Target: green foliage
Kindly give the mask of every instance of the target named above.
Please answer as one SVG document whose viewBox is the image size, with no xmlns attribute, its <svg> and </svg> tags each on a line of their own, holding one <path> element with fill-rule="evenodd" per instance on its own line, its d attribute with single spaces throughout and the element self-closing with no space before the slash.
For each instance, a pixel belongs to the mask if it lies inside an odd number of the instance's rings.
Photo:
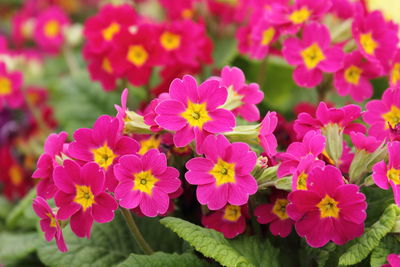
<svg viewBox="0 0 400 267">
<path fill-rule="evenodd" d="M 201 267 L 206 266 L 206 262 L 201 260 L 191 253 L 176 254 L 176 253 L 172 254 L 168 254 L 163 252 L 157 252 L 151 255 L 146 255 L 132 254 L 124 261 L 117 265 L 117 267 L 140 267 L 144 266 L 161 267 L 184 267 L 188 266 L 195 267 Z"/>
<path fill-rule="evenodd" d="M 17 228 L 21 229 L 30 230 L 34 230 L 38 219 L 35 214 L 32 207 L 32 201 L 36 195 L 36 191 L 34 187 L 10 212 L 6 219 L 6 225 L 8 229 L 12 230 Z"/>
<path fill-rule="evenodd" d="M 378 220 L 384 211 L 387 206 L 394 202 L 393 193 L 389 190 L 383 190 L 375 186 L 370 186 L 366 187 L 361 187 L 361 192 L 365 194 L 368 203 L 367 212 L 366 226 L 369 227 Z"/>
<path fill-rule="evenodd" d="M 7 264 L 15 262 L 19 260 L 23 259 L 35 251 L 40 242 L 40 241 L 37 237 L 37 232 L 29 233 L 16 233 L 2 232 L 0 235 L 0 263 Z"/>
<path fill-rule="evenodd" d="M 370 259 L 370 263 L 371 267 L 379 267 L 385 263 L 388 255 L 393 253 L 395 254 L 399 254 L 400 252 L 400 242 L 399 237 L 397 237 L 390 235 L 388 235 L 383 238 L 378 246 L 372 251 Z"/>
<path fill-rule="evenodd" d="M 337 247 L 334 243 L 328 243 L 328 244 L 321 248 L 313 248 L 309 246 L 306 243 L 305 248 L 305 250 L 309 256 L 311 258 L 317 262 L 318 266 L 319 267 L 324 267 L 328 261 L 330 257 L 335 251 Z"/>
<path fill-rule="evenodd" d="M 217 68 L 221 68 L 225 66 L 225 65 L 229 65 L 237 54 L 237 45 L 236 38 L 229 38 L 226 37 L 215 40 L 214 45 L 215 45 L 213 53 L 214 65 Z"/>
<path fill-rule="evenodd" d="M 369 255 L 371 251 L 379 245 L 380 241 L 393 227 L 396 219 L 396 215 L 398 208 L 395 204 L 390 204 L 385 210 L 383 214 L 379 220 L 375 223 L 359 238 L 355 239 L 352 245 L 339 259 L 339 265 L 352 265 L 360 262 L 364 259 Z"/>
</svg>

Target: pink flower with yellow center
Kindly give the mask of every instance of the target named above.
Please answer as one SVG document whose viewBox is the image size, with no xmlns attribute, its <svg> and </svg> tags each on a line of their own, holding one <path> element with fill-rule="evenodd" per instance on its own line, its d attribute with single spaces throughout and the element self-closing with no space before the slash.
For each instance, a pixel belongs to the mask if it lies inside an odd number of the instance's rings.
<svg viewBox="0 0 400 267">
<path fill-rule="evenodd" d="M 188 19 L 192 19 L 194 15 L 194 4 L 197 0 L 159 0 L 160 4 L 165 8 L 168 16 L 171 20 Z"/>
<path fill-rule="evenodd" d="M 19 72 L 15 72 L 9 73 L 6 69 L 6 65 L 0 61 L 0 108 L 3 108 L 3 106 L 8 106 L 12 108 L 19 108 L 23 103 L 23 97 L 20 89 L 22 85 L 22 74 Z"/>
<path fill-rule="evenodd" d="M 300 86 L 311 88 L 321 83 L 324 71 L 330 73 L 335 72 L 341 68 L 344 55 L 341 48 L 337 46 L 331 47 L 330 43 L 331 41 L 329 31 L 326 26 L 316 23 L 310 23 L 305 26 L 302 35 L 302 40 L 292 37 L 285 40 L 282 52 L 289 64 L 296 66 L 293 76 L 296 83 Z"/>
<path fill-rule="evenodd" d="M 307 190 L 308 188 L 309 181 L 308 180 L 309 173 L 315 168 L 323 168 L 325 165 L 323 161 L 319 160 L 316 159 L 314 155 L 310 154 L 300 160 L 298 165 L 296 169 L 293 174 L 292 183 L 292 191 L 299 190 Z"/>
<path fill-rule="evenodd" d="M 113 118 L 107 115 L 103 115 L 98 118 L 94 124 L 92 129 L 84 128 L 76 130 L 73 136 L 75 140 L 69 145 L 68 150 L 69 156 L 83 162 L 95 162 L 106 172 L 106 188 L 111 191 L 114 191 L 117 181 L 113 172 L 114 165 L 120 156 L 127 154 L 133 154 L 139 151 L 139 144 L 132 138 L 126 136 L 122 136 L 119 130 L 119 122 L 117 118 Z"/>
<path fill-rule="evenodd" d="M 208 80 L 198 86 L 196 81 L 191 75 L 186 75 L 181 79 L 175 79 L 171 84 L 169 92 L 170 98 L 161 102 L 155 110 L 158 115 L 155 120 L 159 126 L 165 129 L 176 132 L 173 137 L 174 143 L 177 147 L 183 147 L 187 145 L 195 139 L 197 151 L 201 154 L 201 148 L 204 138 L 211 133 L 219 133 L 231 131 L 235 125 L 235 116 L 229 111 L 218 107 L 224 104 L 227 98 L 227 91 L 225 87 L 220 87 L 218 80 Z"/>
<path fill-rule="evenodd" d="M 399 89 L 400 87 L 400 49 L 397 49 L 392 61 L 391 64 L 389 72 L 389 83 L 391 88 L 394 89 Z"/>
<path fill-rule="evenodd" d="M 271 46 L 278 38 L 280 34 L 279 28 L 274 25 L 269 21 L 267 16 L 262 16 L 254 26 L 251 33 L 251 43 L 249 51 L 250 57 L 256 59 L 261 60 L 266 57 L 269 51 Z"/>
<path fill-rule="evenodd" d="M 115 167 L 115 174 L 119 182 L 114 194 L 122 207 L 129 209 L 140 207 L 140 211 L 146 216 L 153 217 L 167 212 L 170 203 L 170 199 L 169 195 L 177 191 L 181 184 L 179 177 L 179 172 L 174 168 L 168 167 L 165 154 L 152 148 L 141 157 L 134 155 L 126 155 L 120 158 L 119 162 Z"/>
<path fill-rule="evenodd" d="M 56 167 L 54 171 L 54 180 L 55 184 L 59 189 L 55 196 L 55 202 L 59 209 L 57 213 L 57 218 L 61 220 L 66 220 L 70 217 L 70 225 L 73 232 L 79 237 L 85 237 L 89 238 L 92 225 L 94 220 L 99 223 L 105 223 L 114 219 L 114 212 L 119 206 L 112 196 L 105 192 L 105 179 L 104 172 L 96 163 L 90 162 L 81 167 L 74 161 L 68 159 L 64 161 L 63 166 Z"/>
<path fill-rule="evenodd" d="M 211 213 L 207 215 L 203 215 L 201 221 L 203 226 L 207 228 L 213 229 L 222 233 L 227 238 L 233 238 L 240 234 L 244 232 L 246 228 L 246 219 L 249 218 L 247 205 L 239 206 L 227 204 L 226 206 L 221 209 Z"/>
<path fill-rule="evenodd" d="M 324 169 L 316 168 L 311 171 L 308 178 L 309 182 L 307 190 L 297 190 L 290 193 L 288 199 L 290 203 L 286 208 L 287 213 L 291 219 L 295 221 L 295 228 L 300 237 L 305 237 L 308 244 L 313 247 L 323 247 L 327 242 L 332 241 L 336 244 L 341 245 L 363 234 L 364 230 L 364 222 L 366 218 L 366 211 L 367 205 L 365 195 L 359 192 L 359 187 L 353 184 L 346 184 L 341 173 L 336 167 L 330 166 L 326 166 Z"/>
<path fill-rule="evenodd" d="M 64 240 L 61 227 L 60 226 L 59 221 L 57 217 L 52 210 L 46 201 L 42 197 L 38 196 L 33 201 L 33 206 L 32 204 L 33 209 L 36 214 L 40 219 L 40 226 L 42 230 L 45 234 L 45 238 L 48 242 L 55 238 L 58 249 L 62 252 L 68 251 L 67 247 Z"/>
<path fill-rule="evenodd" d="M 86 46 L 83 51 L 85 57 L 88 62 L 88 69 L 90 76 L 92 80 L 100 82 L 105 91 L 111 91 L 116 89 L 116 81 L 119 76 L 115 72 L 113 68 L 109 57 L 109 53 L 98 54 L 94 55 L 90 54 Z"/>
<path fill-rule="evenodd" d="M 257 207 L 254 211 L 254 215 L 257 217 L 257 221 L 261 224 L 270 224 L 269 227 L 270 230 L 273 235 L 283 237 L 287 237 L 291 232 L 294 221 L 290 219 L 286 211 L 286 208 L 289 203 L 287 197 L 288 193 L 281 191 L 274 191 L 270 196 L 270 203 L 261 205 Z"/>
<path fill-rule="evenodd" d="M 391 187 L 393 191 L 395 203 L 400 207 L 400 156 L 399 152 L 400 146 L 400 141 L 389 142 L 388 147 L 389 161 L 387 165 L 384 161 L 379 162 L 372 167 L 373 173 L 372 177 L 376 185 L 381 188 L 387 190 Z"/>
<path fill-rule="evenodd" d="M 205 158 L 200 157 L 189 160 L 186 164 L 188 171 L 185 175 L 186 180 L 191 184 L 198 185 L 196 193 L 198 201 L 203 205 L 208 205 L 208 209 L 215 210 L 223 208 L 226 204 L 237 205 L 242 205 L 246 204 L 250 195 L 256 193 L 258 187 L 255 178 L 249 174 L 253 169 L 256 163 L 257 159 L 256 153 L 252 151 L 247 144 L 237 142 L 232 144 L 222 135 L 215 136 L 211 135 L 204 140 L 203 146 Z"/>
<path fill-rule="evenodd" d="M 268 112 L 262 121 L 260 126 L 258 138 L 260 143 L 263 148 L 265 153 L 270 157 L 275 155 L 277 151 L 276 151 L 278 144 L 277 145 L 277 140 L 274 134 L 273 133 L 275 130 L 277 126 L 278 122 L 278 118 L 276 112 Z"/>
</svg>

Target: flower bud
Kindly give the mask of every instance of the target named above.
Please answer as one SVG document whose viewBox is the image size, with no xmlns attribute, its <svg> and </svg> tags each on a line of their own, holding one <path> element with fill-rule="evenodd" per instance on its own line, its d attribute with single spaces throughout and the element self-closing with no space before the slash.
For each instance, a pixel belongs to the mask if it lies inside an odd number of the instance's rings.
<svg viewBox="0 0 400 267">
<path fill-rule="evenodd" d="M 338 163 L 340 158 L 341 158 L 343 150 L 343 130 L 338 124 L 334 124 L 330 123 L 325 126 L 322 130 L 322 134 L 326 137 L 326 146 L 325 150 L 331 160 L 332 159 L 336 166 Z"/>
<path fill-rule="evenodd" d="M 259 142 L 258 136 L 259 134 L 260 124 L 256 124 L 258 125 L 244 125 L 238 126 L 233 129 L 234 130 L 230 132 L 222 133 L 232 142 L 244 142 L 250 144 L 258 144 Z"/>
<path fill-rule="evenodd" d="M 124 133 L 131 134 L 150 134 L 154 133 L 150 130 L 150 126 L 146 124 L 145 124 L 143 116 L 136 113 L 137 112 L 130 111 L 126 111 L 126 114 L 127 118 L 125 122 L 124 131 Z"/>
</svg>

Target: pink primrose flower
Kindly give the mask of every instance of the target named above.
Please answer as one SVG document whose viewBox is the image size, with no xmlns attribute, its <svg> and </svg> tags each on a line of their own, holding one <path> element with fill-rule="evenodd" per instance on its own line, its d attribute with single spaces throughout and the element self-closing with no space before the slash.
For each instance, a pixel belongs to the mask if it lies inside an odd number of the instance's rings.
<svg viewBox="0 0 400 267">
<path fill-rule="evenodd" d="M 364 150 L 369 153 L 373 153 L 382 143 L 382 141 L 373 136 L 367 136 L 359 132 L 351 132 L 350 135 L 351 140 L 353 144 L 357 150 Z"/>
<path fill-rule="evenodd" d="M 315 156 L 311 154 L 310 154 L 305 157 L 301 159 L 296 169 L 293 174 L 292 183 L 292 191 L 299 190 L 307 190 L 309 185 L 308 178 L 310 172 L 315 168 L 322 168 L 325 166 L 324 162 L 320 160 L 316 160 Z"/>
<path fill-rule="evenodd" d="M 387 257 L 388 264 L 385 264 L 380 267 L 399 267 L 400 265 L 400 255 L 393 254 L 389 254 Z"/>
<path fill-rule="evenodd" d="M 274 134 L 273 133 L 275 130 L 277 126 L 278 122 L 278 118 L 276 114 L 276 112 L 268 112 L 262 121 L 261 124 L 258 137 L 260 143 L 263 148 L 265 153 L 270 157 L 275 155 L 277 151 L 276 151 L 278 144 L 277 145 L 277 140 Z"/>
<path fill-rule="evenodd" d="M 0 62 L 0 108 L 3 108 L 3 106 L 8 106 L 15 109 L 20 107 L 23 105 L 24 101 L 22 94 L 20 90 L 23 82 L 22 73 L 20 72 L 7 72 L 5 63 Z"/>
</svg>

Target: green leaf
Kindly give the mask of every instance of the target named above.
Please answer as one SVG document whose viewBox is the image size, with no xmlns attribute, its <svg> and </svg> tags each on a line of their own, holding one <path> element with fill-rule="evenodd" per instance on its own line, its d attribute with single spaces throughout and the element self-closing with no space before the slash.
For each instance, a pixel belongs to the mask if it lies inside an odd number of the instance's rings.
<svg viewBox="0 0 400 267">
<path fill-rule="evenodd" d="M 371 267 L 379 267 L 384 264 L 387 260 L 387 256 L 392 253 L 396 254 L 400 254 L 400 241 L 397 237 L 390 235 L 388 235 L 382 239 L 379 245 L 373 250 L 371 254 L 370 263 Z"/>
<path fill-rule="evenodd" d="M 0 196 L 0 220 L 5 219 L 10 212 L 11 208 L 12 207 L 10 202 L 5 198 L 2 196 Z"/>
<path fill-rule="evenodd" d="M 284 177 L 279 179 L 275 181 L 275 186 L 278 190 L 279 189 L 287 191 L 291 191 L 292 187 L 292 176 L 288 177 Z"/>
<path fill-rule="evenodd" d="M 178 218 L 166 217 L 159 221 L 193 246 L 197 251 L 201 252 L 204 256 L 212 258 L 224 266 L 255 266 L 249 260 L 242 256 L 240 252 L 235 249 L 223 236 L 222 234 L 214 230 L 204 228 L 193 224 Z"/>
<path fill-rule="evenodd" d="M 375 223 L 360 237 L 354 240 L 354 244 L 339 258 L 339 265 L 352 265 L 360 262 L 367 257 L 372 250 L 379 245 L 380 241 L 393 227 L 395 223 L 396 218 L 396 214 L 398 207 L 394 204 L 390 204 L 385 210 L 383 214 L 379 220 Z"/>
<path fill-rule="evenodd" d="M 0 234 L 0 262 L 4 264 L 18 261 L 26 257 L 30 254 L 35 251 L 37 247 L 40 242 L 40 240 L 36 232 L 26 233 L 20 233 L 16 234 L 14 233 L 4 232 Z"/>
<path fill-rule="evenodd" d="M 308 245 L 305 245 L 305 250 L 310 257 L 314 259 L 317 263 L 319 267 L 321 267 L 325 266 L 331 255 L 333 254 L 337 247 L 334 243 L 328 243 L 328 244 L 321 248 L 313 248 Z"/>
<path fill-rule="evenodd" d="M 214 41 L 215 47 L 213 52 L 214 66 L 217 68 L 221 68 L 228 64 L 233 60 L 237 53 L 237 43 L 235 38 L 229 38 L 225 37 L 215 40 L 215 43 Z"/>
<path fill-rule="evenodd" d="M 7 217 L 6 222 L 6 226 L 10 229 L 22 228 L 25 229 L 34 230 L 38 219 L 35 215 L 32 206 L 32 201 L 36 195 L 36 190 L 34 187 L 11 211 Z"/>
<path fill-rule="evenodd" d="M 149 255 L 130 254 L 128 258 L 124 261 L 117 265 L 117 267 L 140 267 L 144 266 L 159 267 L 184 267 L 188 266 L 195 267 L 201 267 L 206 266 L 204 261 L 201 260 L 192 253 L 175 254 L 170 254 L 162 252 L 156 252 L 155 254 Z"/>
</svg>

